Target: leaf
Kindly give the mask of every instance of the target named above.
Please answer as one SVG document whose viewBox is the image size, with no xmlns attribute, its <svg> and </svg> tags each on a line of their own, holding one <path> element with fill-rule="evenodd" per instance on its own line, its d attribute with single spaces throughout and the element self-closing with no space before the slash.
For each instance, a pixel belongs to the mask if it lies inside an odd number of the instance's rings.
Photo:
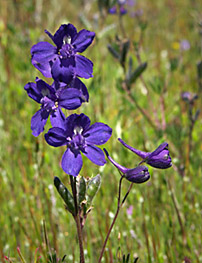
<svg viewBox="0 0 202 263">
<path fill-rule="evenodd" d="M 74 215 L 75 211 L 74 201 L 73 197 L 66 187 L 65 186 L 60 180 L 58 177 L 55 177 L 54 180 L 54 184 L 58 192 L 64 201 L 66 205 L 67 210 Z"/>
<path fill-rule="evenodd" d="M 132 72 L 133 64 L 133 60 L 131 56 L 129 58 L 128 68 L 129 66 L 128 72 L 128 76 L 130 76 Z"/>
<path fill-rule="evenodd" d="M 118 49 L 117 51 L 117 47 L 115 50 L 115 44 L 114 47 L 111 45 L 106 46 L 108 47 L 108 49 L 113 56 L 115 58 L 120 60 L 120 55 Z"/>
<path fill-rule="evenodd" d="M 128 81 L 127 79 L 127 84 L 130 85 L 136 81 L 139 76 L 140 78 L 140 75 L 144 72 L 147 67 L 147 62 L 140 64 L 136 70 L 132 73 L 130 75 Z"/>
<path fill-rule="evenodd" d="M 123 258 L 123 263 L 129 263 L 130 255 L 131 254 L 127 254 L 127 257 L 124 253 Z"/>
<path fill-rule="evenodd" d="M 125 63 L 127 54 L 129 50 L 130 45 L 130 41 L 128 40 L 123 43 L 122 44 L 122 50 L 120 56 L 120 62 L 123 67 L 125 67 Z"/>
<path fill-rule="evenodd" d="M 133 263 L 137 263 L 137 262 L 139 258 L 138 257 L 136 258 L 135 259 Z"/>
<path fill-rule="evenodd" d="M 22 263 L 26 263 L 26 262 L 21 252 L 19 247 L 17 247 L 17 251 Z"/>
<path fill-rule="evenodd" d="M 81 177 L 79 183 L 78 191 L 79 195 L 78 193 L 79 197 L 79 204 L 81 204 L 83 200 L 84 201 L 85 200 L 86 190 L 86 183 L 84 177 Z"/>
<path fill-rule="evenodd" d="M 194 119 L 195 122 L 198 118 L 200 113 L 200 110 L 198 109 L 195 114 Z"/>
<path fill-rule="evenodd" d="M 91 179 L 89 181 L 87 185 L 86 193 L 86 197 L 88 204 L 91 204 L 92 201 L 99 189 L 101 184 L 101 177 L 99 174 L 97 175 Z"/>
<path fill-rule="evenodd" d="M 201 61 L 197 63 L 197 69 L 198 79 L 202 79 L 202 61 Z"/>
</svg>

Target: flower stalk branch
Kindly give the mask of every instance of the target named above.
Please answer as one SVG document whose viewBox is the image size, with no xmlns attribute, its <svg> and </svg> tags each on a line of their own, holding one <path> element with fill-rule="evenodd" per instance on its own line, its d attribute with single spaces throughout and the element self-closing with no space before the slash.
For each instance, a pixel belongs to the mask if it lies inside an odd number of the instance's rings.
<svg viewBox="0 0 202 263">
<path fill-rule="evenodd" d="M 117 209 L 113 220 L 109 229 L 103 245 L 98 262 L 99 263 L 101 262 L 104 252 L 106 245 L 112 230 L 117 218 L 121 208 L 125 201 L 132 188 L 133 184 L 132 182 L 130 186 L 131 187 L 129 187 L 127 192 L 124 197 L 122 201 L 121 200 L 121 189 L 122 181 L 124 177 L 125 176 L 121 176 L 119 183 L 119 189 L 118 196 Z"/>
</svg>

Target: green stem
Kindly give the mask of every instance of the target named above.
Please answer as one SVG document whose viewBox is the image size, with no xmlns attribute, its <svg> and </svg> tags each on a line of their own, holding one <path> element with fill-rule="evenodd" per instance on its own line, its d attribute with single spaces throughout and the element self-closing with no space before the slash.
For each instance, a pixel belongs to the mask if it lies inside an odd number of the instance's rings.
<svg viewBox="0 0 202 263">
<path fill-rule="evenodd" d="M 79 210 L 77 200 L 76 182 L 76 177 L 73 178 L 70 174 L 70 180 L 71 184 L 72 192 L 74 199 L 75 209 L 75 213 L 74 218 L 76 223 L 78 239 L 79 243 L 80 255 L 80 263 L 85 263 L 84 253 L 83 246 L 83 237 L 82 233 L 81 222 L 79 214 Z"/>
</svg>

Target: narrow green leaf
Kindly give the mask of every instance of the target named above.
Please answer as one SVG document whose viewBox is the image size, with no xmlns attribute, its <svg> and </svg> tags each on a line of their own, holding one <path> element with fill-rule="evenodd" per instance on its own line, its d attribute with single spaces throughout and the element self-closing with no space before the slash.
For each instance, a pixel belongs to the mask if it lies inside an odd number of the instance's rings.
<svg viewBox="0 0 202 263">
<path fill-rule="evenodd" d="M 54 180 L 54 184 L 58 192 L 64 201 L 66 205 L 67 210 L 71 213 L 74 214 L 75 210 L 74 201 L 73 197 L 66 187 L 65 186 L 60 180 L 58 177 L 55 177 Z"/>
<path fill-rule="evenodd" d="M 140 75 L 144 72 L 147 67 L 147 62 L 140 64 L 136 70 L 132 73 L 131 74 L 129 77 L 128 82 L 129 85 L 133 83 L 135 83 L 135 82 Z"/>
<path fill-rule="evenodd" d="M 200 110 L 198 109 L 195 114 L 194 119 L 195 122 L 198 118 L 200 113 Z"/>
<path fill-rule="evenodd" d="M 22 263 L 26 263 L 26 262 L 19 248 L 20 247 L 17 247 L 17 251 Z"/>
<path fill-rule="evenodd" d="M 122 45 L 122 50 L 120 56 L 120 62 L 123 67 L 125 67 L 125 63 L 127 54 L 129 50 L 130 45 L 130 41 L 129 40 L 125 41 Z"/>
<path fill-rule="evenodd" d="M 120 55 L 116 49 L 111 45 L 106 46 L 108 47 L 108 49 L 113 56 L 117 59 L 120 59 Z"/>
<path fill-rule="evenodd" d="M 130 255 L 129 253 L 126 258 L 126 263 L 129 263 Z"/>
<path fill-rule="evenodd" d="M 201 61 L 197 63 L 197 70 L 198 78 L 201 79 L 202 79 L 202 61 Z"/>
</svg>

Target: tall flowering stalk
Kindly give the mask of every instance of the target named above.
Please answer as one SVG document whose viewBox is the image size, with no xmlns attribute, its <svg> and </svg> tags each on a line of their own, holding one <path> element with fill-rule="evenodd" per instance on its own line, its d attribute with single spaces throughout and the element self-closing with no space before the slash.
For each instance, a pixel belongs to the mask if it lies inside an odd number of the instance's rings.
<svg viewBox="0 0 202 263">
<path fill-rule="evenodd" d="M 112 130 L 108 125 L 98 122 L 91 125 L 90 118 L 84 114 L 72 114 L 66 117 L 61 109 L 74 110 L 80 107 L 83 102 L 88 102 L 89 96 L 87 88 L 78 77 L 87 79 L 92 77 L 93 69 L 93 63 L 87 58 L 79 54 L 83 52 L 92 42 L 95 36 L 95 33 L 84 29 L 78 32 L 76 28 L 71 24 L 62 24 L 53 36 L 48 30 L 44 30 L 54 43 L 54 46 L 48 42 L 40 42 L 34 45 L 31 49 L 32 63 L 45 77 L 54 79 L 51 86 L 41 79 L 36 78 L 36 82 L 29 82 L 24 87 L 27 92 L 28 96 L 40 104 L 40 108 L 34 115 L 31 120 L 31 127 L 33 136 L 38 136 L 44 131 L 47 120 L 50 115 L 51 127 L 45 135 L 45 139 L 50 146 L 57 147 L 66 145 L 67 148 L 62 159 L 62 168 L 70 177 L 72 193 L 63 185 L 59 178 L 55 178 L 54 183 L 58 191 L 65 203 L 67 209 L 73 216 L 76 222 L 80 251 L 80 262 L 84 263 L 83 243 L 82 230 L 86 217 L 89 212 L 89 206 L 100 185 L 100 177 L 98 176 L 86 181 L 84 178 L 79 180 L 76 178 L 79 174 L 83 164 L 81 153 L 95 164 L 101 166 L 106 163 L 105 157 L 103 151 L 95 145 L 101 145 L 108 141 L 112 134 Z M 88 200 L 86 204 L 82 204 L 83 200 Z"/>
<path fill-rule="evenodd" d="M 168 168 L 172 165 L 167 143 L 161 144 L 155 151 L 148 153 L 140 151 L 126 144 L 123 140 L 119 139 L 122 144 L 143 159 L 137 167 L 131 168 L 127 168 L 117 163 L 108 153 L 105 148 L 103 152 L 98 146 L 105 144 L 110 138 L 112 134 L 112 129 L 106 124 L 99 122 L 92 124 L 90 118 L 83 113 L 79 114 L 74 113 L 66 117 L 62 109 L 70 110 L 74 110 L 78 108 L 85 102 L 89 102 L 89 94 L 87 88 L 78 77 L 87 79 L 92 77 L 93 69 L 93 63 L 87 58 L 79 54 L 83 52 L 92 42 L 96 34 L 84 29 L 78 32 L 76 28 L 71 24 L 62 24 L 53 36 L 49 31 L 45 31 L 55 45 L 53 45 L 48 42 L 40 42 L 34 45 L 31 49 L 32 63 L 44 76 L 53 80 L 51 86 L 43 80 L 38 78 L 33 82 L 28 82 L 24 87 L 29 97 L 39 104 L 40 108 L 33 116 L 31 120 L 31 126 L 32 134 L 37 137 L 45 130 L 45 126 L 49 117 L 51 122 L 52 127 L 45 133 L 45 139 L 48 144 L 54 147 L 67 146 L 62 158 L 61 166 L 63 170 L 70 177 L 71 193 L 58 177 L 54 177 L 54 184 L 57 190 L 64 202 L 66 210 L 71 213 L 75 221 L 77 230 L 80 252 L 80 263 L 85 263 L 83 244 L 83 229 L 86 219 L 92 208 L 91 203 L 100 187 L 101 181 L 101 177 L 99 174 L 89 179 L 82 177 L 80 173 L 82 169 L 83 161 L 83 155 L 96 165 L 101 166 L 106 165 L 104 151 L 108 159 L 118 170 L 121 176 L 119 184 L 117 211 L 108 232 L 100 253 L 99 262 L 101 262 L 106 245 L 121 208 L 130 192 L 134 183 L 138 184 L 143 183 L 149 180 L 150 176 L 148 169 L 145 165 L 140 165 L 144 162 L 156 168 L 164 169 Z M 121 188 L 123 179 L 130 181 L 131 185 L 121 201 Z"/>
</svg>

